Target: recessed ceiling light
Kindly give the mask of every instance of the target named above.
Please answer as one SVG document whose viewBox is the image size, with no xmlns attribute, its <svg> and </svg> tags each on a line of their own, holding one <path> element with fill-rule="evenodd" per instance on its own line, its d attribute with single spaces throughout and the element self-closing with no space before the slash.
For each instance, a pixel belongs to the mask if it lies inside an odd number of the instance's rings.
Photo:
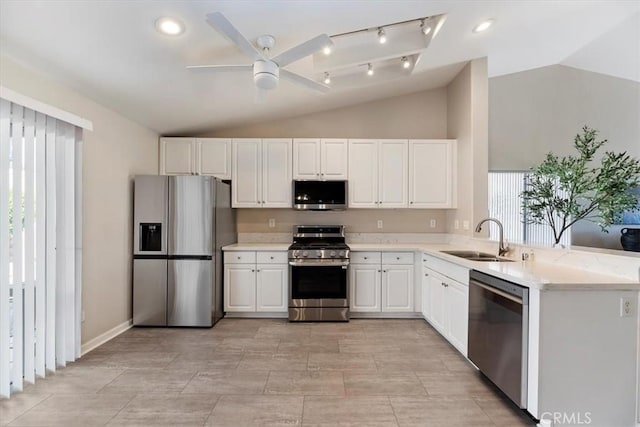
<svg viewBox="0 0 640 427">
<path fill-rule="evenodd" d="M 167 17 L 163 17 L 158 19 L 155 23 L 156 29 L 160 32 L 167 35 L 178 35 L 184 32 L 185 27 L 183 23 L 178 20 L 174 18 Z"/>
<path fill-rule="evenodd" d="M 474 26 L 473 32 L 475 33 L 482 32 L 488 29 L 493 23 L 494 22 L 493 19 L 489 19 L 482 22 L 475 27 Z"/>
</svg>

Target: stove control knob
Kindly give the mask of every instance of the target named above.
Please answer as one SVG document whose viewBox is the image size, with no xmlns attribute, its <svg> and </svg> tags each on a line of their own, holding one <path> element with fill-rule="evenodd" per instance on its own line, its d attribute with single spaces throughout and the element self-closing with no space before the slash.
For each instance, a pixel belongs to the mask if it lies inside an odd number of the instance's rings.
<svg viewBox="0 0 640 427">
<path fill-rule="evenodd" d="M 308 252 L 306 251 L 302 251 L 302 257 L 308 257 Z"/>
<path fill-rule="evenodd" d="M 339 253 L 340 258 L 341 257 L 344 257 L 345 255 L 345 251 L 341 250 Z"/>
<path fill-rule="evenodd" d="M 336 251 L 331 251 L 330 253 L 330 257 L 334 258 L 335 256 L 336 258 L 337 253 L 336 255 Z"/>
<path fill-rule="evenodd" d="M 320 250 L 316 250 L 316 256 L 317 258 L 321 258 L 322 256 L 322 251 Z"/>
</svg>

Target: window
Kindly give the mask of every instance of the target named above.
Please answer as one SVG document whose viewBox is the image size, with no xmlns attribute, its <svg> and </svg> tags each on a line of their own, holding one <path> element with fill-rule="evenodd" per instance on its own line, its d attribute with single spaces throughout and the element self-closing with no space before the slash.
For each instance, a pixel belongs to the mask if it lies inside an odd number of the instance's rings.
<svg viewBox="0 0 640 427">
<path fill-rule="evenodd" d="M 523 209 L 520 194 L 525 188 L 525 182 L 528 172 L 520 171 L 511 172 L 489 172 L 488 195 L 489 216 L 500 220 L 504 226 L 504 239 L 516 243 L 526 243 L 539 245 L 550 246 L 554 244 L 553 232 L 549 226 L 540 224 L 526 224 L 525 220 L 527 213 Z M 498 239 L 498 227 L 491 222 L 488 235 L 493 239 Z M 560 243 L 566 246 L 570 246 L 570 233 L 564 233 Z"/>
<path fill-rule="evenodd" d="M 81 254 L 80 250 L 81 226 L 81 129 L 74 125 L 0 97 L 0 396 L 9 397 L 11 393 L 22 390 L 24 382 L 34 383 L 36 377 L 44 377 L 47 371 L 53 371 L 78 357 L 80 349 L 80 328 Z"/>
</svg>

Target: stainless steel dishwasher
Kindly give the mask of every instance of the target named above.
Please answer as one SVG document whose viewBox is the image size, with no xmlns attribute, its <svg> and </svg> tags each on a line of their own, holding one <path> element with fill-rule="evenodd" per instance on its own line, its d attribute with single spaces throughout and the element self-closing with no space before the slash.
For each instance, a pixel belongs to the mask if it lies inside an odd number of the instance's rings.
<svg viewBox="0 0 640 427">
<path fill-rule="evenodd" d="M 526 408 L 527 400 L 528 337 L 529 308 L 528 304 L 529 290 L 516 284 L 474 270 L 470 272 L 469 293 L 468 356 L 477 368 L 521 408 Z"/>
</svg>

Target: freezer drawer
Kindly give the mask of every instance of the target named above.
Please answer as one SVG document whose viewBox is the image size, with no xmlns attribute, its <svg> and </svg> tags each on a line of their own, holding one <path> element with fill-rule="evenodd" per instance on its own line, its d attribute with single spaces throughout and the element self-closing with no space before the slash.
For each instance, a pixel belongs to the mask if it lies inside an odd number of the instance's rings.
<svg viewBox="0 0 640 427">
<path fill-rule="evenodd" d="M 213 260 L 181 259 L 176 259 L 168 261 L 168 299 L 167 304 L 168 326 L 193 326 L 208 327 L 212 326 Z"/>
<path fill-rule="evenodd" d="M 167 259 L 134 259 L 133 266 L 133 324 L 141 326 L 167 326 L 166 308 L 167 304 Z"/>
</svg>

